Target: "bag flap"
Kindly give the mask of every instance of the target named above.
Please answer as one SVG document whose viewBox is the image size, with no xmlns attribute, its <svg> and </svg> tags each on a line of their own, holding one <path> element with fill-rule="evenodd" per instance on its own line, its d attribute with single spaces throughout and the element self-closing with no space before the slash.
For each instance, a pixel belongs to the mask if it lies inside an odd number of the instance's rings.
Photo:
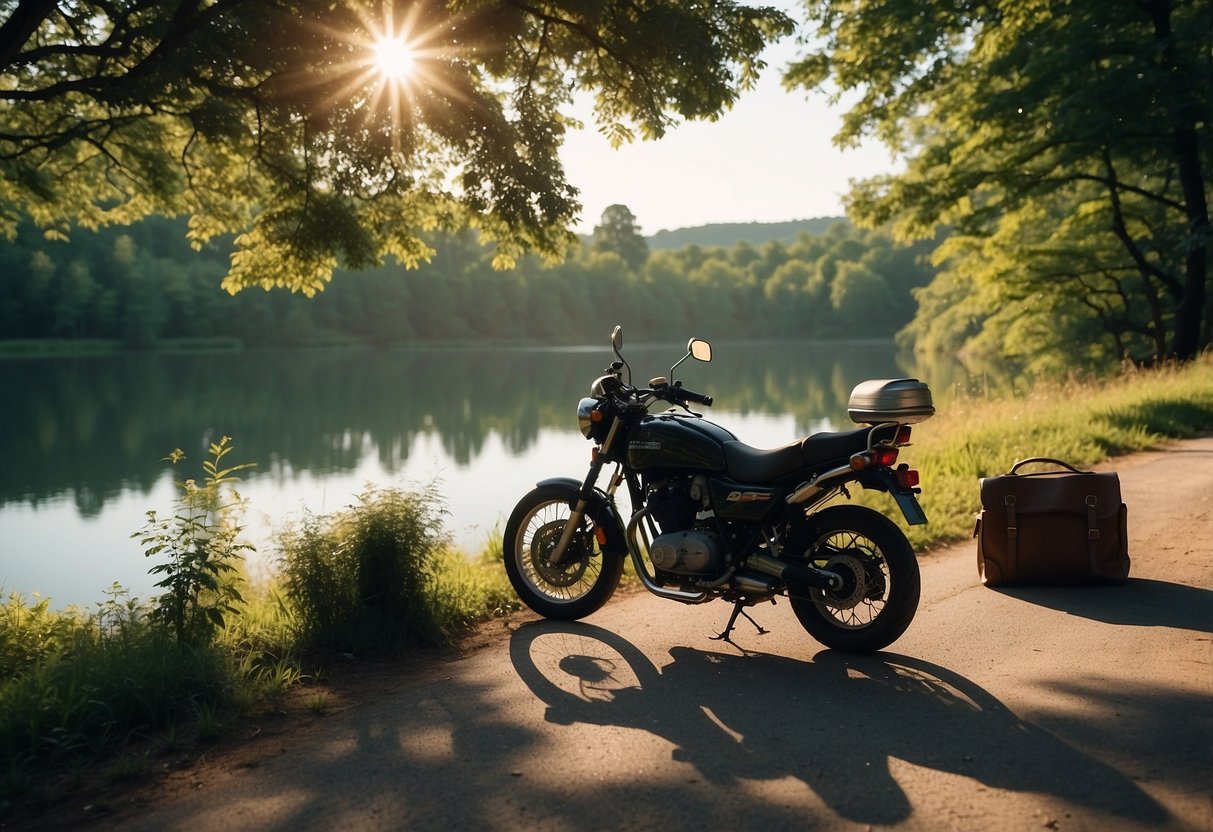
<svg viewBox="0 0 1213 832">
<path fill-rule="evenodd" d="M 979 482 L 982 507 L 992 511 L 1005 510 L 1007 496 L 1014 497 L 1016 513 L 1028 513 L 1046 511 L 1086 511 L 1086 498 L 1093 495 L 1096 499 L 1096 514 L 1101 517 L 1115 514 L 1122 502 L 1119 478 L 1115 472 L 1094 472 L 1088 473 L 1051 472 L 1025 475 L 1004 475 L 984 478 Z"/>
</svg>

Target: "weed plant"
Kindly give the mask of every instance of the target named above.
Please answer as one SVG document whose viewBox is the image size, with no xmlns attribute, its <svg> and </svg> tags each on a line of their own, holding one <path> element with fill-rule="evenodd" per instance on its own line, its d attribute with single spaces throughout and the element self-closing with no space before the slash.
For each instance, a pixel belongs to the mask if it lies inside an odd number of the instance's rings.
<svg viewBox="0 0 1213 832">
<path fill-rule="evenodd" d="M 237 611 L 233 605 L 243 600 L 235 583 L 243 553 L 253 548 L 239 539 L 243 527 L 238 524 L 239 513 L 245 503 L 232 488 L 238 471 L 252 467 L 249 463 L 222 468 L 223 460 L 232 450 L 230 437 L 225 436 L 209 446 L 210 459 L 202 461 L 205 477 L 201 485 L 194 478 L 178 482 L 180 493 L 176 513 L 170 517 L 159 516 L 155 511 L 147 512 L 148 521 L 144 529 L 132 535 L 144 546 L 145 557 L 165 559 L 148 569 L 151 574 L 162 576 L 155 586 L 166 591 L 158 598 L 152 613 L 153 618 L 172 627 L 178 643 L 194 645 L 209 643 L 224 624 L 225 615 Z M 184 458 L 184 453 L 177 448 L 166 459 L 175 464 Z"/>
</svg>

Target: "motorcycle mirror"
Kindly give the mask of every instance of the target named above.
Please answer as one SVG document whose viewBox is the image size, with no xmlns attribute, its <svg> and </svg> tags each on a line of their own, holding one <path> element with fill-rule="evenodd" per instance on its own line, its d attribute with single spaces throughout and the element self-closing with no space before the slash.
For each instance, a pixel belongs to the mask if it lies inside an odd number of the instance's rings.
<svg viewBox="0 0 1213 832">
<path fill-rule="evenodd" d="M 706 362 L 710 362 L 712 357 L 712 352 L 710 343 L 700 339 L 691 339 L 688 343 L 687 349 L 689 354 L 698 361 Z"/>
<path fill-rule="evenodd" d="M 613 330 L 611 336 L 611 342 L 614 352 L 622 366 L 627 369 L 627 383 L 631 383 L 631 370 L 621 353 L 621 348 L 623 343 L 622 334 L 622 326 L 616 325 Z"/>
</svg>

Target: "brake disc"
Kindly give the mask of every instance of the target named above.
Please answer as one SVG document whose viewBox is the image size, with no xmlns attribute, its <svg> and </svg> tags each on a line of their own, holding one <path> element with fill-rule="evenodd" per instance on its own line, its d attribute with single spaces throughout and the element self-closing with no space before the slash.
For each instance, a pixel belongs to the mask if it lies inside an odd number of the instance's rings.
<svg viewBox="0 0 1213 832">
<path fill-rule="evenodd" d="M 845 554 L 837 554 L 828 561 L 824 569 L 839 575 L 843 580 L 843 586 L 837 590 L 831 589 L 817 590 L 816 600 L 829 606 L 840 609 L 852 609 L 865 599 L 868 593 L 868 586 L 862 561 L 853 555 Z"/>
<path fill-rule="evenodd" d="M 544 581 L 553 587 L 566 587 L 577 583 L 585 572 L 588 562 L 583 541 L 585 532 L 575 532 L 562 560 L 555 565 L 549 563 L 549 555 L 556 547 L 563 533 L 566 521 L 560 520 L 547 523 L 540 527 L 533 536 L 530 548 L 531 563 L 537 575 Z"/>
</svg>

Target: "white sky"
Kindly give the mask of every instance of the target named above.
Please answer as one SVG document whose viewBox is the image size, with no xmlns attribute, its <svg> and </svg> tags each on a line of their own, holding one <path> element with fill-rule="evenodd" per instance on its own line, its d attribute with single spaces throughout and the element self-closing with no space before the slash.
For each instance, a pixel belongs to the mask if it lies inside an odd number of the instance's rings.
<svg viewBox="0 0 1213 832">
<path fill-rule="evenodd" d="M 786 92 L 781 84 L 782 69 L 798 52 L 793 37 L 767 49 L 768 65 L 755 89 L 743 93 L 734 108 L 715 122 L 683 123 L 656 142 L 635 142 L 615 150 L 594 130 L 588 107 L 576 114 L 588 125 L 586 130 L 568 134 L 562 154 L 569 182 L 580 189 L 583 208 L 578 232 L 590 233 L 608 204 L 625 204 L 636 217 L 642 234 L 719 222 L 774 222 L 844 214 L 841 197 L 849 190 L 849 180 L 866 178 L 895 168 L 887 151 L 874 140 L 857 149 L 841 150 L 831 142 L 839 128 L 844 107 L 831 108 L 824 93 Z"/>
</svg>

